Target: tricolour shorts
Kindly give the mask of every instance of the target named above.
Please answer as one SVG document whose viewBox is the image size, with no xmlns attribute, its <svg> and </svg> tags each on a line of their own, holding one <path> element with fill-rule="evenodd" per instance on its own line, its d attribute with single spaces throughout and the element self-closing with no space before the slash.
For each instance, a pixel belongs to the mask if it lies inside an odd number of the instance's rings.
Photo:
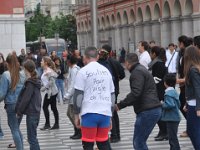
<svg viewBox="0 0 200 150">
<path fill-rule="evenodd" d="M 103 142 L 108 140 L 108 133 L 110 129 L 110 116 L 107 116 L 99 114 L 91 113 L 90 113 L 83 115 L 81 118 L 81 127 L 82 137 L 82 141 L 89 142 L 95 142 L 95 141 L 99 142 Z"/>
</svg>

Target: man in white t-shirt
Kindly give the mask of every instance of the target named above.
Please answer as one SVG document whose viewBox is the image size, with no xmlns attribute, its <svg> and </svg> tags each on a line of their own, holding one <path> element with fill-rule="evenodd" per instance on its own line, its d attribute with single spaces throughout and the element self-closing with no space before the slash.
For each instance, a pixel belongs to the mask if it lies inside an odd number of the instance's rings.
<svg viewBox="0 0 200 150">
<path fill-rule="evenodd" d="M 173 43 L 170 43 L 168 47 L 168 50 L 166 50 L 166 60 L 167 58 L 165 65 L 167 68 L 168 66 L 168 73 L 171 73 L 176 74 L 177 70 L 177 62 L 178 52 L 176 52 L 175 47 Z"/>
<path fill-rule="evenodd" d="M 86 150 L 93 149 L 94 143 L 95 141 L 99 149 L 110 150 L 110 146 L 108 138 L 108 133 L 110 129 L 112 112 L 114 106 L 115 100 L 114 86 L 111 74 L 107 68 L 97 62 L 98 50 L 94 47 L 88 47 L 85 51 L 84 62 L 86 65 L 85 67 L 81 68 L 76 77 L 74 86 L 75 90 L 74 99 L 74 103 L 75 123 L 77 127 L 81 127 L 82 137 L 83 149 Z M 81 122 L 80 124 L 79 114 L 81 117 Z"/>
<path fill-rule="evenodd" d="M 148 65 L 151 61 L 151 58 L 147 50 L 149 49 L 149 45 L 146 41 L 142 41 L 141 42 L 140 41 L 138 46 L 139 52 L 139 63 L 145 67 L 147 69 L 148 69 Z"/>
</svg>

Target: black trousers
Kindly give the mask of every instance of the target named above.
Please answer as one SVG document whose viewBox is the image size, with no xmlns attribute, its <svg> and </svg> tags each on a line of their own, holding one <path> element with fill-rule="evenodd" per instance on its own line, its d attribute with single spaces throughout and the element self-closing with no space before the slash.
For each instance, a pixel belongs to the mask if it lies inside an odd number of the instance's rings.
<svg viewBox="0 0 200 150">
<path fill-rule="evenodd" d="M 180 150 L 180 147 L 177 135 L 178 130 L 179 122 L 166 121 L 168 122 L 166 122 L 167 126 L 168 138 L 169 138 L 170 150 Z"/>
<path fill-rule="evenodd" d="M 119 117 L 117 111 L 114 110 L 112 118 L 112 125 L 111 134 L 111 138 L 120 138 L 120 128 Z M 115 95 L 116 98 L 115 103 L 117 103 L 117 100 L 118 94 L 115 94 Z"/>
<path fill-rule="evenodd" d="M 53 112 L 55 120 L 55 124 L 59 124 L 59 116 L 57 108 L 57 104 L 56 100 L 57 94 L 53 96 L 50 97 L 50 99 L 48 99 L 48 95 L 46 93 L 45 95 L 43 105 L 44 116 L 45 116 L 46 121 L 45 125 L 50 125 L 49 111 L 48 108 L 50 104 L 51 108 L 51 109 Z"/>
<path fill-rule="evenodd" d="M 158 124 L 159 130 L 159 134 L 158 132 L 159 136 L 167 136 L 167 127 L 166 122 L 159 120 L 157 124 Z"/>
<path fill-rule="evenodd" d="M 186 101 L 185 96 L 185 92 L 181 90 L 179 97 L 180 103 L 181 103 L 180 110 L 185 118 L 186 119 L 187 114 L 183 109 L 184 105 L 185 107 Z"/>
</svg>

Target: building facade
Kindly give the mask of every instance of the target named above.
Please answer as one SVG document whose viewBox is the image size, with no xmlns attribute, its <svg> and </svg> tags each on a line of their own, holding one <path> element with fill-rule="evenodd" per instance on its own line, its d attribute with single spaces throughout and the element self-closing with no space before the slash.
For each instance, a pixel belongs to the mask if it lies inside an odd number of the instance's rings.
<svg viewBox="0 0 200 150">
<path fill-rule="evenodd" d="M 6 57 L 8 53 L 14 50 L 19 54 L 21 49 L 21 48 L 25 48 L 25 26 L 24 7 L 24 1 L 22 0 L 1 0 L 0 11 L 0 38 L 1 36 L 0 45 L 0 52 L 2 52 Z"/>
<path fill-rule="evenodd" d="M 40 2 L 40 0 L 24 0 L 24 13 L 26 14 L 33 13 L 35 10 L 37 6 Z"/>
<path fill-rule="evenodd" d="M 75 8 L 74 7 L 75 1 L 73 0 L 42 0 L 41 3 L 41 9 L 43 14 L 49 15 L 53 18 L 55 18 L 55 17 L 60 15 L 60 13 L 65 14 L 63 15 L 73 14 Z"/>
<path fill-rule="evenodd" d="M 186 35 L 192 37 L 196 35 L 200 35 L 200 0 L 98 0 L 98 16 L 99 46 L 106 43 L 112 45 L 112 48 L 118 51 L 122 47 L 130 51 L 134 51 L 136 48 L 138 42 L 142 40 L 150 41 L 152 40 L 156 41 L 156 44 L 165 47 L 172 42 L 177 44 L 177 38 L 181 35 Z M 77 32 L 79 47 L 81 49 L 83 49 L 91 44 L 91 18 L 90 5 L 88 0 L 77 0 L 78 8 L 76 12 L 77 24 L 78 32 Z"/>
</svg>

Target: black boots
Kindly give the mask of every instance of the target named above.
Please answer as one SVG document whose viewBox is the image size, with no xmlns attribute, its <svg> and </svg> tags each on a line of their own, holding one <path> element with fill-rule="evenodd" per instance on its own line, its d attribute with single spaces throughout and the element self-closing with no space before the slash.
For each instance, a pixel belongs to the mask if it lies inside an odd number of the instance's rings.
<svg viewBox="0 0 200 150">
<path fill-rule="evenodd" d="M 52 128 L 49 124 L 45 124 L 44 127 L 40 128 L 40 130 L 48 130 L 49 129 L 50 130 L 59 129 L 59 124 L 54 124 Z"/>
<path fill-rule="evenodd" d="M 49 130 L 59 129 L 59 124 L 54 124 L 52 128 Z"/>
<path fill-rule="evenodd" d="M 71 139 L 81 139 L 82 135 L 81 134 L 81 130 L 74 127 L 74 132 L 75 130 L 74 135 L 70 136 Z"/>
</svg>

